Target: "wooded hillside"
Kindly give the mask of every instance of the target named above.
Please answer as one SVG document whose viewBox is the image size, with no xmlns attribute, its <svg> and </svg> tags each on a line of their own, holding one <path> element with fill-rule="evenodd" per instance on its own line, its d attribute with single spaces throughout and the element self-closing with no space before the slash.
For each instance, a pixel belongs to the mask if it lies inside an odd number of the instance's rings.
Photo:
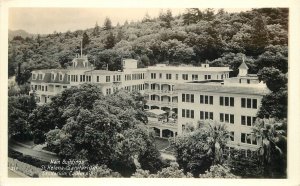
<svg viewBox="0 0 300 186">
<path fill-rule="evenodd" d="M 286 74 L 288 65 L 287 61 L 288 53 L 288 9 L 277 9 L 273 8 L 263 9 L 254 9 L 250 11 L 237 13 L 228 13 L 221 9 L 219 10 L 210 9 L 202 10 L 196 8 L 186 9 L 183 15 L 173 16 L 170 10 L 163 12 L 156 18 L 152 18 L 147 14 L 138 22 L 126 22 L 122 25 L 113 26 L 109 18 L 106 19 L 104 25 L 97 25 L 93 28 L 71 32 L 61 33 L 55 33 L 43 36 L 39 35 L 24 38 L 20 36 L 15 36 L 9 43 L 9 76 L 17 74 L 17 67 L 20 66 L 19 79 L 20 83 L 25 82 L 30 76 L 30 72 L 34 69 L 57 68 L 65 68 L 80 50 L 80 41 L 83 40 L 84 54 L 88 54 L 90 61 L 99 69 L 108 66 L 110 70 L 117 70 L 121 69 L 120 62 L 121 58 L 132 58 L 139 59 L 139 67 L 151 65 L 158 63 L 167 63 L 176 65 L 181 63 L 199 65 L 204 62 L 208 62 L 213 66 L 229 66 L 235 70 L 239 66 L 243 55 L 246 54 L 245 59 L 250 68 L 250 73 L 256 73 L 263 67 L 269 67 L 273 66 Z M 237 73 L 234 71 L 232 75 Z"/>
</svg>

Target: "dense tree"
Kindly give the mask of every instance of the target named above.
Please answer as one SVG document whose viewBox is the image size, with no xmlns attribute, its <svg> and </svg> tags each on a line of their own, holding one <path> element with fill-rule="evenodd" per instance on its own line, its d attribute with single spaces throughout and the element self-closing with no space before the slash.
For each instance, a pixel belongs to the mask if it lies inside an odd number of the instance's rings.
<svg viewBox="0 0 300 186">
<path fill-rule="evenodd" d="M 82 44 L 82 48 L 84 48 L 90 43 L 90 39 L 86 32 L 83 33 Z"/>
<path fill-rule="evenodd" d="M 154 18 L 150 21 L 125 24 L 115 28 L 112 27 L 111 22 L 107 17 L 103 30 L 99 29 L 99 34 L 95 35 L 98 29 L 97 25 L 91 29 L 71 31 L 64 33 L 51 34 L 48 36 L 41 35 L 33 36 L 32 39 L 26 39 L 19 37 L 9 40 L 9 75 L 15 75 L 17 72 L 18 64 L 21 63 L 20 83 L 26 82 L 30 76 L 30 72 L 34 69 L 57 68 L 65 68 L 74 57 L 76 53 L 80 53 L 80 36 L 86 33 L 90 41 L 88 45 L 84 45 L 84 53 L 89 54 L 90 58 L 95 59 L 96 67 L 109 65 L 109 69 L 117 64 L 117 60 L 120 56 L 138 59 L 146 54 L 150 61 L 150 65 L 163 62 L 168 61 L 172 64 L 179 62 L 198 65 L 207 60 L 212 61 L 231 53 L 235 54 L 242 53 L 246 54 L 247 58 L 253 60 L 253 73 L 257 73 L 258 69 L 268 66 L 269 67 L 273 66 L 286 74 L 287 68 L 287 30 L 288 10 L 280 8 L 264 9 L 256 9 L 249 11 L 237 13 L 233 13 L 219 12 L 215 15 L 213 10 L 209 9 L 201 11 L 197 8 L 191 8 L 186 10 L 181 17 L 172 16 L 171 11 L 162 12 L 160 18 Z M 105 47 L 110 30 L 115 36 L 115 42 L 106 49 Z M 103 59 L 107 53 L 112 54 L 109 60 Z M 178 43 L 174 46 L 174 39 L 182 43 Z M 148 64 L 140 64 L 141 68 Z M 172 29 L 166 28 L 172 26 Z"/>
<path fill-rule="evenodd" d="M 238 178 L 240 177 L 236 176 L 230 172 L 230 168 L 226 166 L 218 165 L 215 165 L 211 166 L 209 170 L 204 173 L 206 174 L 202 174 L 198 176 L 201 178 L 230 178 L 230 179 L 234 178 Z"/>
<path fill-rule="evenodd" d="M 108 37 L 107 35 L 104 45 L 105 43 L 105 48 L 108 49 L 110 49 L 114 47 L 116 42 L 116 39 L 113 33 L 111 32 L 109 32 Z"/>
<path fill-rule="evenodd" d="M 223 164 L 223 150 L 227 141 L 229 137 L 229 133 L 226 129 L 224 124 L 216 123 L 217 122 L 208 121 L 198 129 L 192 132 L 182 136 L 177 139 L 174 143 L 176 154 L 177 161 L 181 168 L 186 172 L 190 172 L 196 177 L 208 170 L 211 165 L 218 164 Z"/>
<path fill-rule="evenodd" d="M 146 170 L 140 169 L 139 169 L 134 173 L 132 177 L 137 178 L 190 178 L 192 177 L 191 173 L 184 174 L 184 171 L 181 169 L 179 169 L 179 165 L 177 163 L 173 162 L 169 167 L 164 168 L 156 174 L 150 174 L 150 172 Z"/>
<path fill-rule="evenodd" d="M 10 96 L 8 99 L 8 133 L 9 137 L 12 137 L 20 139 L 25 139 L 31 137 L 30 127 L 28 123 L 28 117 L 32 110 L 36 107 L 36 103 L 34 97 L 32 96 L 25 95 L 22 95 L 18 96 Z"/>
<path fill-rule="evenodd" d="M 174 19 L 172 15 L 172 12 L 169 8 L 166 13 L 161 12 L 159 16 L 159 18 L 162 22 L 163 21 L 162 27 L 163 26 L 167 28 L 171 28 L 171 21 L 175 20 Z"/>
<path fill-rule="evenodd" d="M 183 18 L 183 23 L 186 25 L 194 24 L 200 21 L 201 20 L 203 15 L 201 11 L 199 10 L 201 9 L 195 8 L 189 8 L 185 10 L 185 14 L 184 12 L 182 16 Z"/>
<path fill-rule="evenodd" d="M 65 122 L 62 127 L 59 126 L 55 129 L 51 130 L 46 134 L 48 147 L 59 154 L 61 158 L 71 159 L 78 158 L 87 160 L 89 164 L 95 164 L 106 165 L 111 169 L 118 172 L 124 176 L 129 176 L 136 171 L 136 167 L 134 160 L 140 161 L 142 167 L 153 172 L 160 170 L 162 163 L 157 150 L 154 145 L 153 138 L 150 138 L 144 125 L 146 116 L 143 112 L 143 100 L 142 96 L 136 93 L 129 94 L 123 91 L 103 97 L 99 88 L 91 85 L 87 84 L 77 88 L 73 88 L 53 98 L 52 103 L 48 107 L 55 105 L 62 113 L 62 115 L 56 115 L 63 118 L 60 120 Z M 41 122 L 40 125 L 46 122 Z M 69 119 L 63 120 L 65 118 Z"/>
</svg>

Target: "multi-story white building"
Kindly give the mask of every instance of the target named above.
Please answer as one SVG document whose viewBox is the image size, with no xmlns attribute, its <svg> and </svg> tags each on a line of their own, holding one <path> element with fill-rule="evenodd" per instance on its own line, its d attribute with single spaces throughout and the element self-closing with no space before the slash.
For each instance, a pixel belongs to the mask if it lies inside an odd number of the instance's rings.
<svg viewBox="0 0 300 186">
<path fill-rule="evenodd" d="M 131 59 L 126 59 L 122 61 L 123 71 L 94 70 L 94 68 L 87 59 L 87 56 L 77 56 L 72 62 L 72 66 L 67 69 L 57 69 L 37 70 L 32 72 L 31 85 L 31 93 L 35 93 L 40 104 L 49 102 L 51 97 L 61 92 L 65 89 L 85 83 L 91 83 L 99 86 L 104 95 L 111 94 L 120 89 L 131 91 L 137 90 L 144 94 L 147 101 L 145 108 L 150 110 L 153 109 L 160 109 L 166 111 L 172 118 L 165 120 L 149 120 L 149 127 L 153 128 L 160 137 L 176 136 L 178 134 L 182 134 L 186 126 L 190 124 L 195 126 L 207 119 L 211 119 L 220 122 L 225 122 L 232 135 L 230 145 L 248 148 L 255 148 L 257 143 L 255 139 L 251 139 L 251 127 L 254 121 L 261 102 L 262 97 L 269 92 L 265 84 L 259 82 L 257 76 L 248 74 L 248 67 L 244 62 L 240 65 L 238 77 L 229 78 L 230 67 L 209 67 L 209 64 L 202 64 L 201 67 L 187 66 L 170 66 L 162 64 L 145 68 L 137 68 L 137 60 Z"/>
</svg>

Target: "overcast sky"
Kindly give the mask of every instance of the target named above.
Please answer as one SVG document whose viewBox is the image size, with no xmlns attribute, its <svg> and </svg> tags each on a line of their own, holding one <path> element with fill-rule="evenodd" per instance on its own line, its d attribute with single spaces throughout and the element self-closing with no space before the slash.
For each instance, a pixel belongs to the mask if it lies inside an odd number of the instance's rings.
<svg viewBox="0 0 300 186">
<path fill-rule="evenodd" d="M 94 27 L 97 21 L 99 26 L 102 26 L 104 21 L 106 17 L 109 17 L 114 25 L 118 23 L 123 24 L 126 20 L 131 21 L 141 20 L 147 12 L 151 17 L 157 17 L 161 11 L 165 11 L 168 9 L 150 8 L 9 8 L 9 29 L 14 30 L 22 29 L 30 33 L 49 34 L 55 31 L 59 32 L 74 31 L 80 29 L 85 29 Z M 173 15 L 177 15 L 184 12 L 184 9 L 171 9 Z M 229 12 L 244 11 L 248 9 L 225 9 Z"/>
</svg>

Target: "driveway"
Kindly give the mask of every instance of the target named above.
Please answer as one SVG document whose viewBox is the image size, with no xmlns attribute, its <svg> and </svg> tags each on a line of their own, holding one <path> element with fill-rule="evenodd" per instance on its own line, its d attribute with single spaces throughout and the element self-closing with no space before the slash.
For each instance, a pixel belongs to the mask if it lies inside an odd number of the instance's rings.
<svg viewBox="0 0 300 186">
<path fill-rule="evenodd" d="M 21 145 L 13 142 L 10 142 L 8 146 L 9 148 L 13 150 L 25 154 L 23 155 L 28 155 L 36 158 L 40 160 L 46 161 L 50 162 L 50 160 L 55 160 L 59 159 L 59 157 L 55 155 L 44 152 L 34 150 L 28 147 L 24 146 Z"/>
</svg>

